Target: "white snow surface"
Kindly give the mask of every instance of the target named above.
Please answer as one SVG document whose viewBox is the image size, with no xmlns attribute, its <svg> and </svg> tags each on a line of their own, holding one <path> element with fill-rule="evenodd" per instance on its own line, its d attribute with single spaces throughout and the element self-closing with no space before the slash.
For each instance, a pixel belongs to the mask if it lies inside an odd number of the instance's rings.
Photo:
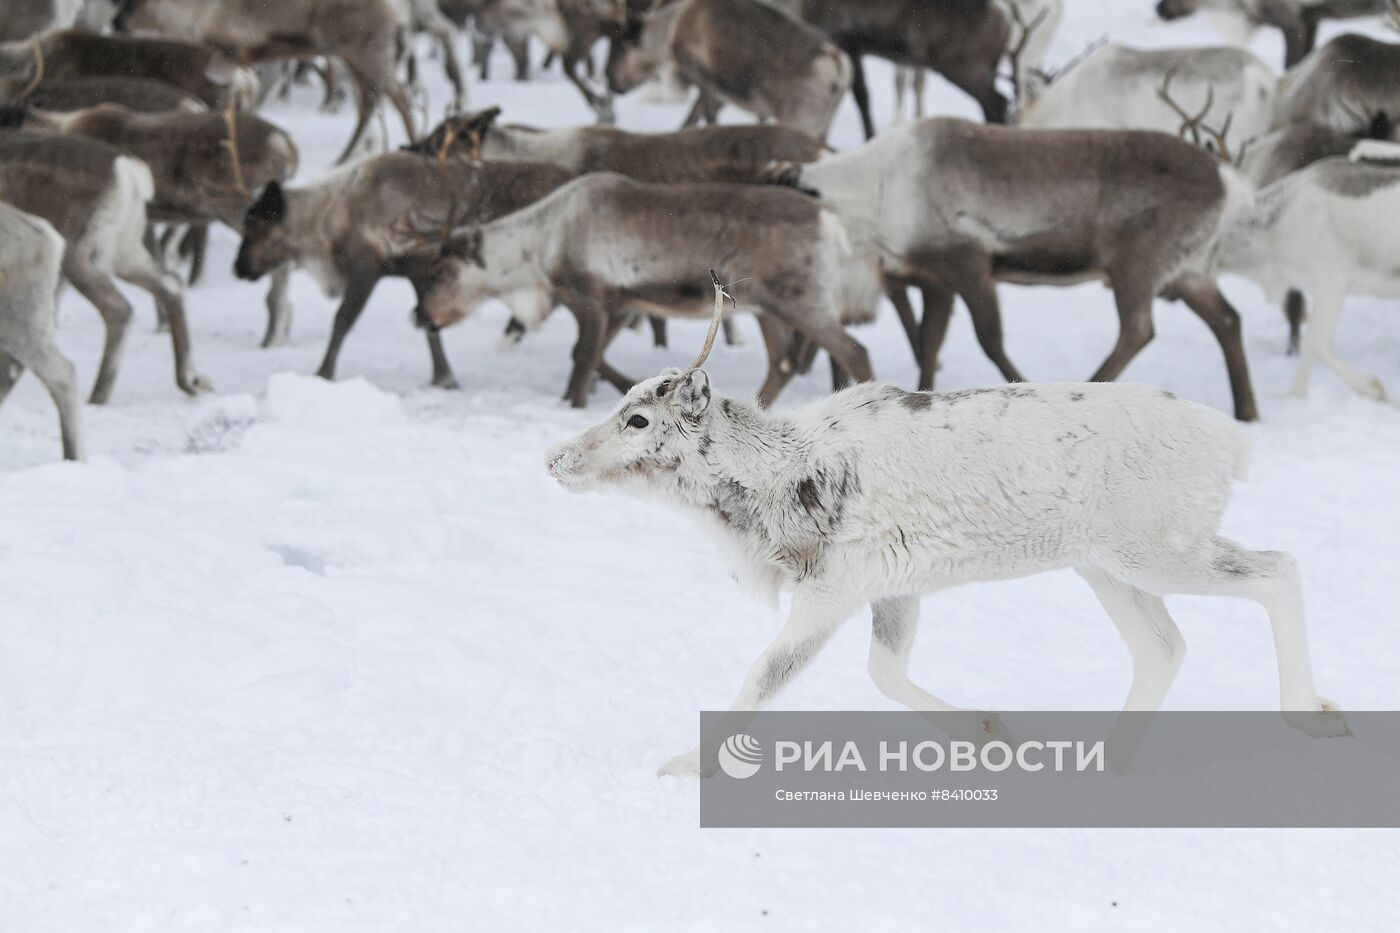
<svg viewBox="0 0 1400 933">
<path fill-rule="evenodd" d="M 601 386 L 586 412 L 560 402 L 574 329 L 562 312 L 510 354 L 495 349 L 506 311 L 494 304 L 443 336 L 463 389 L 430 390 L 423 336 L 409 326 L 410 289 L 385 281 L 347 343 L 336 384 L 313 379 L 334 308 L 305 274 L 296 276 L 291 345 L 261 351 L 264 289 L 232 278 L 233 233 L 214 235 L 207 280 L 188 295 L 196 359 L 219 393 L 191 401 L 173 387 L 170 349 L 143 294 L 111 405 L 85 408 L 91 462 L 59 464 L 56 416 L 40 384 L 26 376 L 0 411 L 0 929 L 9 931 L 250 930 L 1382 930 L 1400 917 L 1400 834 L 1393 831 L 700 831 L 696 783 L 654 777 L 656 766 L 695 742 L 700 708 L 723 708 L 780 619 L 739 592 L 707 541 L 679 518 L 641 501 L 560 491 L 542 469 L 545 449 L 603 417 L 617 397 Z M 1237 487 L 1224 530 L 1250 546 L 1294 551 L 1303 568 L 1319 689 L 1349 709 L 1396 709 L 1400 653 L 1400 412 L 1353 396 L 1327 371 L 1317 371 L 1307 401 L 1289 400 L 1284 318 L 1247 282 L 1225 282 L 1241 311 L 1263 420 L 1253 428 L 1252 479 Z M 1116 709 L 1129 687 L 1129 656 L 1085 585 L 1067 572 L 927 597 L 914 679 L 965 705 L 997 709 Z M 1269 626 L 1252 604 L 1185 598 L 1169 601 L 1191 647 L 1169 709 L 1273 709 L 1277 696 Z M 1109 293 L 1094 285 L 1065 290 L 1002 288 L 1010 354 L 1028 375 L 1046 381 L 1086 377 L 1112 346 L 1117 324 Z M 1125 376 L 1228 409 L 1225 368 L 1210 332 L 1182 306 L 1158 304 L 1155 339 Z M 778 705 L 788 709 L 890 709 L 865 675 L 866 618 L 851 620 Z M 1073 1 L 1050 60 L 1063 62 L 1100 33 L 1143 46 L 1215 42 L 1205 20 L 1154 24 L 1149 3 Z M 1393 301 L 1349 300 L 1337 340 L 1341 355 L 1400 390 L 1400 326 Z M 530 83 L 473 82 L 472 108 L 501 103 L 509 120 L 559 126 L 590 119 L 579 95 L 554 71 Z M 324 170 L 349 133 L 349 116 L 316 113 L 319 90 L 305 87 L 267 112 L 297 136 L 305 180 Z M 638 378 L 689 361 L 704 327 L 675 322 L 669 351 L 624 332 L 609 358 Z M 102 333 L 96 313 L 70 290 L 61 299 L 61 342 L 90 386 Z M 749 395 L 764 366 L 756 326 L 740 321 L 747 346 L 717 348 L 708 367 L 721 393 Z M 940 389 L 997 382 L 959 310 L 943 356 Z M 915 367 L 892 312 L 861 331 L 880 377 L 912 387 Z M 683 105 L 654 106 L 622 100 L 620 125 L 659 130 L 679 125 Z M 869 62 L 879 123 L 891 121 L 891 69 Z M 931 110 L 973 116 L 972 102 L 936 78 Z M 845 102 L 832 139 L 842 149 L 859 143 L 855 108 Z M 791 385 L 784 406 L 827 392 L 824 371 Z M 1282 59 L 1277 32 L 1262 32 L 1254 46 L 1274 66 Z M 437 63 L 424 62 L 438 107 L 448 99 Z"/>
</svg>

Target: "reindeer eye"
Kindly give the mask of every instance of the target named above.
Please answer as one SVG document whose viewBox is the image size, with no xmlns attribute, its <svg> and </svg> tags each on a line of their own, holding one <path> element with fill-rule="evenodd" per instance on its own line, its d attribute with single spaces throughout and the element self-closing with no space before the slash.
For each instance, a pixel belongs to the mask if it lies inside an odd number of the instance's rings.
<svg viewBox="0 0 1400 933">
<path fill-rule="evenodd" d="M 628 424 L 630 427 L 639 429 L 646 428 L 649 424 L 649 420 L 642 415 L 638 414 L 633 416 L 629 419 Z"/>
</svg>

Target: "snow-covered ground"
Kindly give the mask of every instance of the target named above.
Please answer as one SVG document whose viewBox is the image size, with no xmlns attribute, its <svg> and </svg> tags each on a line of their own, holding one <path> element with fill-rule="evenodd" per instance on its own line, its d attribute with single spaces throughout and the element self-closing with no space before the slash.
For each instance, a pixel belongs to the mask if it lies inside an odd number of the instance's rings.
<svg viewBox="0 0 1400 933">
<path fill-rule="evenodd" d="M 561 313 L 509 355 L 494 348 L 506 312 L 493 306 L 444 336 L 463 390 L 427 390 L 428 361 L 403 282 L 383 283 L 347 345 L 335 385 L 313 379 L 334 306 L 299 275 L 292 344 L 260 351 L 263 288 L 232 279 L 233 235 L 216 233 L 207 281 L 188 296 L 197 361 L 219 392 L 191 401 L 172 386 L 170 351 L 143 296 L 112 404 L 85 410 L 91 462 L 61 465 L 53 408 L 36 380 L 25 378 L 0 412 L 0 930 L 136 930 L 1229 929 L 1392 929 L 1400 912 L 1400 833 L 1370 831 L 699 831 L 696 784 L 654 777 L 657 765 L 694 742 L 698 709 L 724 706 L 779 620 L 737 591 L 708 544 L 674 516 L 629 499 L 564 494 L 541 468 L 545 448 L 598 419 L 616 399 L 604 386 L 584 413 L 560 403 L 574 325 Z M 1261 409 L 1252 472 L 1226 515 L 1226 532 L 1253 546 L 1293 550 L 1305 571 L 1313 650 L 1322 690 L 1350 709 L 1397 709 L 1400 660 L 1400 411 L 1356 398 L 1323 370 L 1306 402 L 1282 398 L 1292 372 L 1282 315 L 1245 282 L 1225 283 L 1241 310 Z M 915 678 L 968 705 L 1001 709 L 1113 709 L 1128 689 L 1129 660 L 1109 621 L 1077 577 L 1062 572 L 1008 584 L 965 588 L 926 600 Z M 1268 623 L 1251 604 L 1183 598 L 1171 605 L 1192 648 L 1168 707 L 1269 709 L 1277 699 Z M 1033 379 L 1085 377 L 1112 346 L 1117 321 L 1107 292 L 1090 286 L 1069 290 L 1004 288 L 1009 353 Z M 1230 400 L 1222 360 L 1210 332 L 1181 306 L 1159 306 L 1156 338 L 1126 376 L 1222 408 Z M 1098 34 L 1153 45 L 1211 42 L 1206 23 L 1152 24 L 1149 2 L 1074 0 L 1051 57 L 1062 62 Z M 785 709 L 890 708 L 864 675 L 867 627 L 854 620 L 780 702 Z M 1400 326 L 1393 301 L 1351 300 L 1337 337 L 1341 355 L 1400 390 Z M 555 126 L 589 119 L 577 93 L 554 72 L 530 84 L 474 84 L 472 106 L 502 103 L 508 119 Z M 302 144 L 304 179 L 324 169 L 347 135 L 349 117 L 316 114 L 313 89 L 269 110 Z M 638 376 L 689 360 L 703 327 L 676 323 L 669 352 L 625 333 L 610 358 Z M 708 368 L 721 392 L 750 394 L 763 371 L 756 326 L 741 321 L 747 346 L 717 349 Z M 88 384 L 100 344 L 98 315 L 70 291 L 61 301 L 62 343 Z M 996 382 L 960 311 L 943 357 L 942 389 Z M 915 370 L 893 315 L 860 332 L 881 376 L 911 386 Z M 624 127 L 671 128 L 683 110 L 622 101 Z M 879 121 L 890 119 L 890 69 L 870 65 Z M 938 81 L 934 111 L 973 115 L 969 101 Z M 858 143 L 858 122 L 848 101 L 832 139 L 841 148 Z M 824 393 L 824 374 L 792 385 L 784 405 Z M 1270 64 L 1282 59 L 1275 32 L 1255 41 Z M 436 102 L 448 99 L 435 64 L 427 63 Z"/>
</svg>

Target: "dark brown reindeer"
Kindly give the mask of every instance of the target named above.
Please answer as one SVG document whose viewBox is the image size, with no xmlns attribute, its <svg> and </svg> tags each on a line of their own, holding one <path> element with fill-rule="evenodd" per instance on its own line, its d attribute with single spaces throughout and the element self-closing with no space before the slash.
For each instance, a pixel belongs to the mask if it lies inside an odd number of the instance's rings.
<svg viewBox="0 0 1400 933">
<path fill-rule="evenodd" d="M 50 34 L 32 42 L 0 44 L 0 78 L 21 82 L 21 86 L 63 79 L 98 78 L 138 78 L 162 82 L 194 97 L 212 109 L 223 109 L 233 102 L 246 107 L 256 97 L 257 80 L 251 69 L 241 66 L 212 48 L 191 42 L 165 38 L 107 36 L 72 30 Z"/>
<path fill-rule="evenodd" d="M 305 59 L 329 55 L 343 63 L 355 84 L 358 113 L 356 127 L 339 161 L 344 162 L 356 150 L 383 96 L 387 95 L 399 114 L 410 140 L 416 136 L 411 104 L 396 75 L 399 17 L 389 0 L 287 0 L 278 4 L 261 0 L 224 0 L 216 5 L 200 0 L 126 0 L 113 25 L 120 31 L 147 32 L 201 42 L 222 50 L 237 61 L 248 63 L 283 58 Z"/>
<path fill-rule="evenodd" d="M 405 276 L 417 289 L 439 254 L 442 240 L 454 226 L 483 222 L 528 205 L 573 177 L 571 172 L 557 166 L 529 163 L 496 163 L 396 152 L 373 157 L 302 188 L 284 188 L 274 181 L 247 213 L 234 272 L 241 278 L 251 281 L 291 263 L 316 275 L 328 295 L 342 298 L 319 375 L 332 380 L 341 346 L 381 278 Z M 427 333 L 435 386 L 454 387 L 456 382 L 435 330 Z M 269 331 L 286 332 L 286 321 L 270 321 Z"/>
<path fill-rule="evenodd" d="M 110 398 L 132 309 L 115 285 L 114 276 L 150 292 L 167 315 L 174 349 L 176 384 L 191 395 L 207 385 L 194 369 L 180 281 L 162 269 L 142 243 L 148 225 L 147 204 L 155 194 L 151 170 L 144 162 L 102 142 L 77 136 L 36 134 L 20 131 L 0 133 L 0 199 L 51 223 L 66 242 L 62 265 L 63 276 L 99 310 L 107 330 L 102 359 L 90 400 L 99 405 Z"/>
<path fill-rule="evenodd" d="M 902 65 L 930 68 L 977 100 L 988 122 L 1005 123 L 1009 103 L 996 87 L 999 65 L 1010 40 L 1011 26 L 996 0 L 789 0 L 789 5 L 797 3 L 801 18 L 826 34 L 851 57 L 854 68 L 852 89 L 867 139 L 876 135 L 861 56 L 874 55 Z"/>
<path fill-rule="evenodd" d="M 852 84 L 850 59 L 825 35 L 788 12 L 762 0 L 681 0 L 631 20 L 627 32 L 612 42 L 607 69 L 609 85 L 617 93 L 628 93 L 665 69 L 699 89 L 699 95 L 684 125 L 691 126 L 703 116 L 708 123 L 715 124 L 720 105 L 729 102 L 759 117 L 784 123 L 821 140 L 825 137 L 838 106 Z"/>
<path fill-rule="evenodd" d="M 1016 130 L 951 119 L 930 119 L 897 129 L 858 150 L 808 165 L 785 167 L 777 173 L 785 183 L 812 190 L 841 214 L 857 241 L 875 244 L 882 253 L 886 275 L 924 286 L 926 302 L 920 337 L 921 387 L 930 389 L 955 294 L 967 303 L 981 348 L 1010 382 L 1023 379 L 1003 348 L 997 283 L 1066 285 L 1094 279 L 1106 282 L 1114 293 L 1121 328 L 1115 347 L 1091 379 L 1114 381 L 1153 337 L 1152 303 L 1160 293 L 1181 299 L 1209 325 L 1224 353 L 1239 420 L 1255 420 L 1257 412 L 1244 354 L 1239 317 L 1215 286 L 1212 260 L 1222 223 L 1251 200 L 1250 184 L 1198 146 L 1154 132 L 1107 130 Z"/>
</svg>

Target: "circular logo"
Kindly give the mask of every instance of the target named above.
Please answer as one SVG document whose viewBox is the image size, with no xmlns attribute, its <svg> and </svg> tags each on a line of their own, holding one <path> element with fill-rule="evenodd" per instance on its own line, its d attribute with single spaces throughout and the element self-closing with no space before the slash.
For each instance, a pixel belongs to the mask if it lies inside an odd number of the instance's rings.
<svg viewBox="0 0 1400 933">
<path fill-rule="evenodd" d="M 763 753 L 761 744 L 751 736 L 741 733 L 730 736 L 718 750 L 718 758 L 721 769 L 729 776 L 736 779 L 746 779 L 756 773 L 762 765 Z"/>
</svg>

